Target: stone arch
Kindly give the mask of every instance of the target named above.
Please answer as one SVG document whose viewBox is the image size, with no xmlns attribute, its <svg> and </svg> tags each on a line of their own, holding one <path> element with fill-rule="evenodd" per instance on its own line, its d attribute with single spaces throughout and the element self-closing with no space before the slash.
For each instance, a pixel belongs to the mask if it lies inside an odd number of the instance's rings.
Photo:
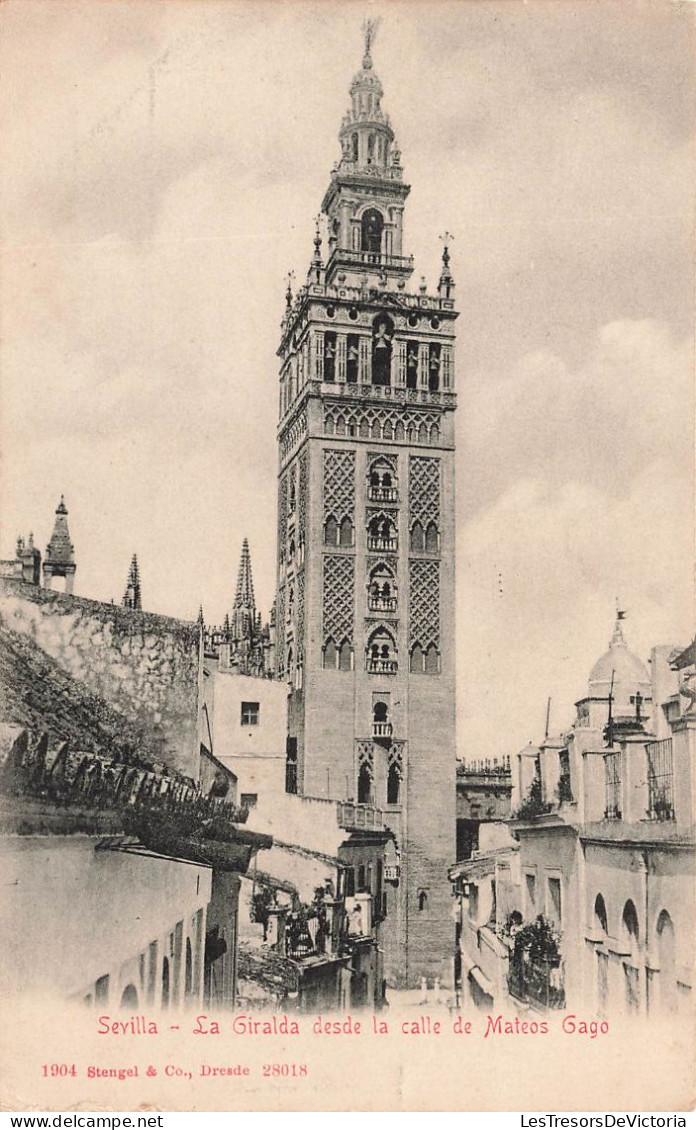
<svg viewBox="0 0 696 1130">
<path fill-rule="evenodd" d="M 678 993 L 676 969 L 676 944 L 674 927 L 671 917 L 664 908 L 658 918 L 656 928 L 657 949 L 659 965 L 659 1005 L 661 1012 L 672 1013 L 677 1010 L 678 1000 Z"/>
<path fill-rule="evenodd" d="M 120 1003 L 120 1009 L 129 1010 L 137 1009 L 139 1006 L 138 992 L 134 984 L 130 983 L 125 988 L 122 993 Z"/>
</svg>

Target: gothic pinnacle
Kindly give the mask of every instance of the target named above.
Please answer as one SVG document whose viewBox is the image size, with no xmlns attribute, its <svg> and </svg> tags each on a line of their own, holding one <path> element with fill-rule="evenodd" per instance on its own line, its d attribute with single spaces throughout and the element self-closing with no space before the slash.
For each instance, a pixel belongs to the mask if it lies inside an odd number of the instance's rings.
<svg viewBox="0 0 696 1130">
<path fill-rule="evenodd" d="M 136 554 L 134 552 L 129 569 L 126 586 L 122 602 L 123 607 L 136 611 L 142 611 L 142 606 L 141 589 L 138 563 Z"/>
</svg>

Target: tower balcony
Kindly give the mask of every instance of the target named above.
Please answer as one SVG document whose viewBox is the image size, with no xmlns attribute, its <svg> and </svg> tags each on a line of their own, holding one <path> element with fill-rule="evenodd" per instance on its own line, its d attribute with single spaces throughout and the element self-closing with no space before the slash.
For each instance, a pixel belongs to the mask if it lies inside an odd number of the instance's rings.
<svg viewBox="0 0 696 1130">
<path fill-rule="evenodd" d="M 391 738 L 393 734 L 393 723 L 386 721 L 373 721 L 372 734 L 373 738 Z"/>
<path fill-rule="evenodd" d="M 381 830 L 383 826 L 383 811 L 369 804 L 359 804 L 352 802 L 337 802 L 337 819 L 339 827 L 347 831 L 358 830 Z"/>
<path fill-rule="evenodd" d="M 396 503 L 398 500 L 398 489 L 393 487 L 369 486 L 368 491 L 368 497 L 370 501 L 381 503 Z"/>
<path fill-rule="evenodd" d="M 397 610 L 397 597 L 381 597 L 369 595 L 368 606 L 370 611 L 386 613 L 395 613 Z"/>
<path fill-rule="evenodd" d="M 368 673 L 379 674 L 397 674 L 398 670 L 398 661 L 394 659 L 380 658 L 369 656 L 366 659 L 366 669 Z"/>
<path fill-rule="evenodd" d="M 331 279 L 332 273 L 340 267 L 365 268 L 373 270 L 386 270 L 406 277 L 412 274 L 414 266 L 413 256 L 403 256 L 389 255 L 379 252 L 356 250 L 338 247 L 333 250 L 328 261 L 326 269 L 327 280 Z"/>
<path fill-rule="evenodd" d="M 380 552 L 396 552 L 398 545 L 398 539 L 395 537 L 387 537 L 368 535 L 367 540 L 369 550 Z"/>
</svg>

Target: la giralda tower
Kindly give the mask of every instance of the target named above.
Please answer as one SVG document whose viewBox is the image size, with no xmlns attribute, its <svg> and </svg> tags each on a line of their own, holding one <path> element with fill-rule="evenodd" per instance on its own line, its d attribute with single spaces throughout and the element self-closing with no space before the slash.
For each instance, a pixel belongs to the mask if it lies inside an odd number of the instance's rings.
<svg viewBox="0 0 696 1130">
<path fill-rule="evenodd" d="M 351 82 L 349 107 L 339 133 L 341 152 L 322 202 L 326 239 L 318 231 L 306 285 L 288 295 L 280 347 L 280 382 L 277 631 L 277 674 L 289 682 L 287 786 L 303 795 L 355 802 L 354 823 L 367 829 L 381 825 L 393 831 L 394 860 L 384 874 L 388 916 L 383 936 L 386 975 L 391 984 L 415 986 L 422 977 L 448 979 L 453 949 L 453 926 L 447 868 L 455 856 L 455 673 L 454 290 L 446 239 L 437 293 L 408 289 L 414 266 L 404 243 L 404 213 L 408 194 L 395 135 L 381 104 L 383 90 L 370 58 L 375 26 L 366 24 L 363 66 Z"/>
</svg>

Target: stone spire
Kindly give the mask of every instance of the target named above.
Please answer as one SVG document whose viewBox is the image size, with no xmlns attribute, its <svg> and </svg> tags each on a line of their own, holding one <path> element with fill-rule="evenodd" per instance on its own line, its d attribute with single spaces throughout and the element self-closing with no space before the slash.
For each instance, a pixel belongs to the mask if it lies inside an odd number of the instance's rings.
<svg viewBox="0 0 696 1130">
<path fill-rule="evenodd" d="M 54 577 L 65 577 L 65 593 L 72 593 L 76 566 L 74 555 L 74 547 L 70 539 L 67 520 L 68 513 L 63 494 L 55 512 L 55 521 L 52 535 L 46 549 L 45 559 L 43 564 L 44 584 L 48 589 L 52 587 Z"/>
<path fill-rule="evenodd" d="M 131 562 L 125 590 L 122 602 L 122 606 L 136 611 L 142 611 L 141 589 L 137 556 L 134 552 Z"/>
<path fill-rule="evenodd" d="M 230 622 L 230 633 L 232 641 L 238 642 L 244 639 L 251 639 L 256 625 L 256 612 L 250 554 L 248 541 L 245 537 L 243 543 L 237 581 L 237 585 Z"/>
</svg>

